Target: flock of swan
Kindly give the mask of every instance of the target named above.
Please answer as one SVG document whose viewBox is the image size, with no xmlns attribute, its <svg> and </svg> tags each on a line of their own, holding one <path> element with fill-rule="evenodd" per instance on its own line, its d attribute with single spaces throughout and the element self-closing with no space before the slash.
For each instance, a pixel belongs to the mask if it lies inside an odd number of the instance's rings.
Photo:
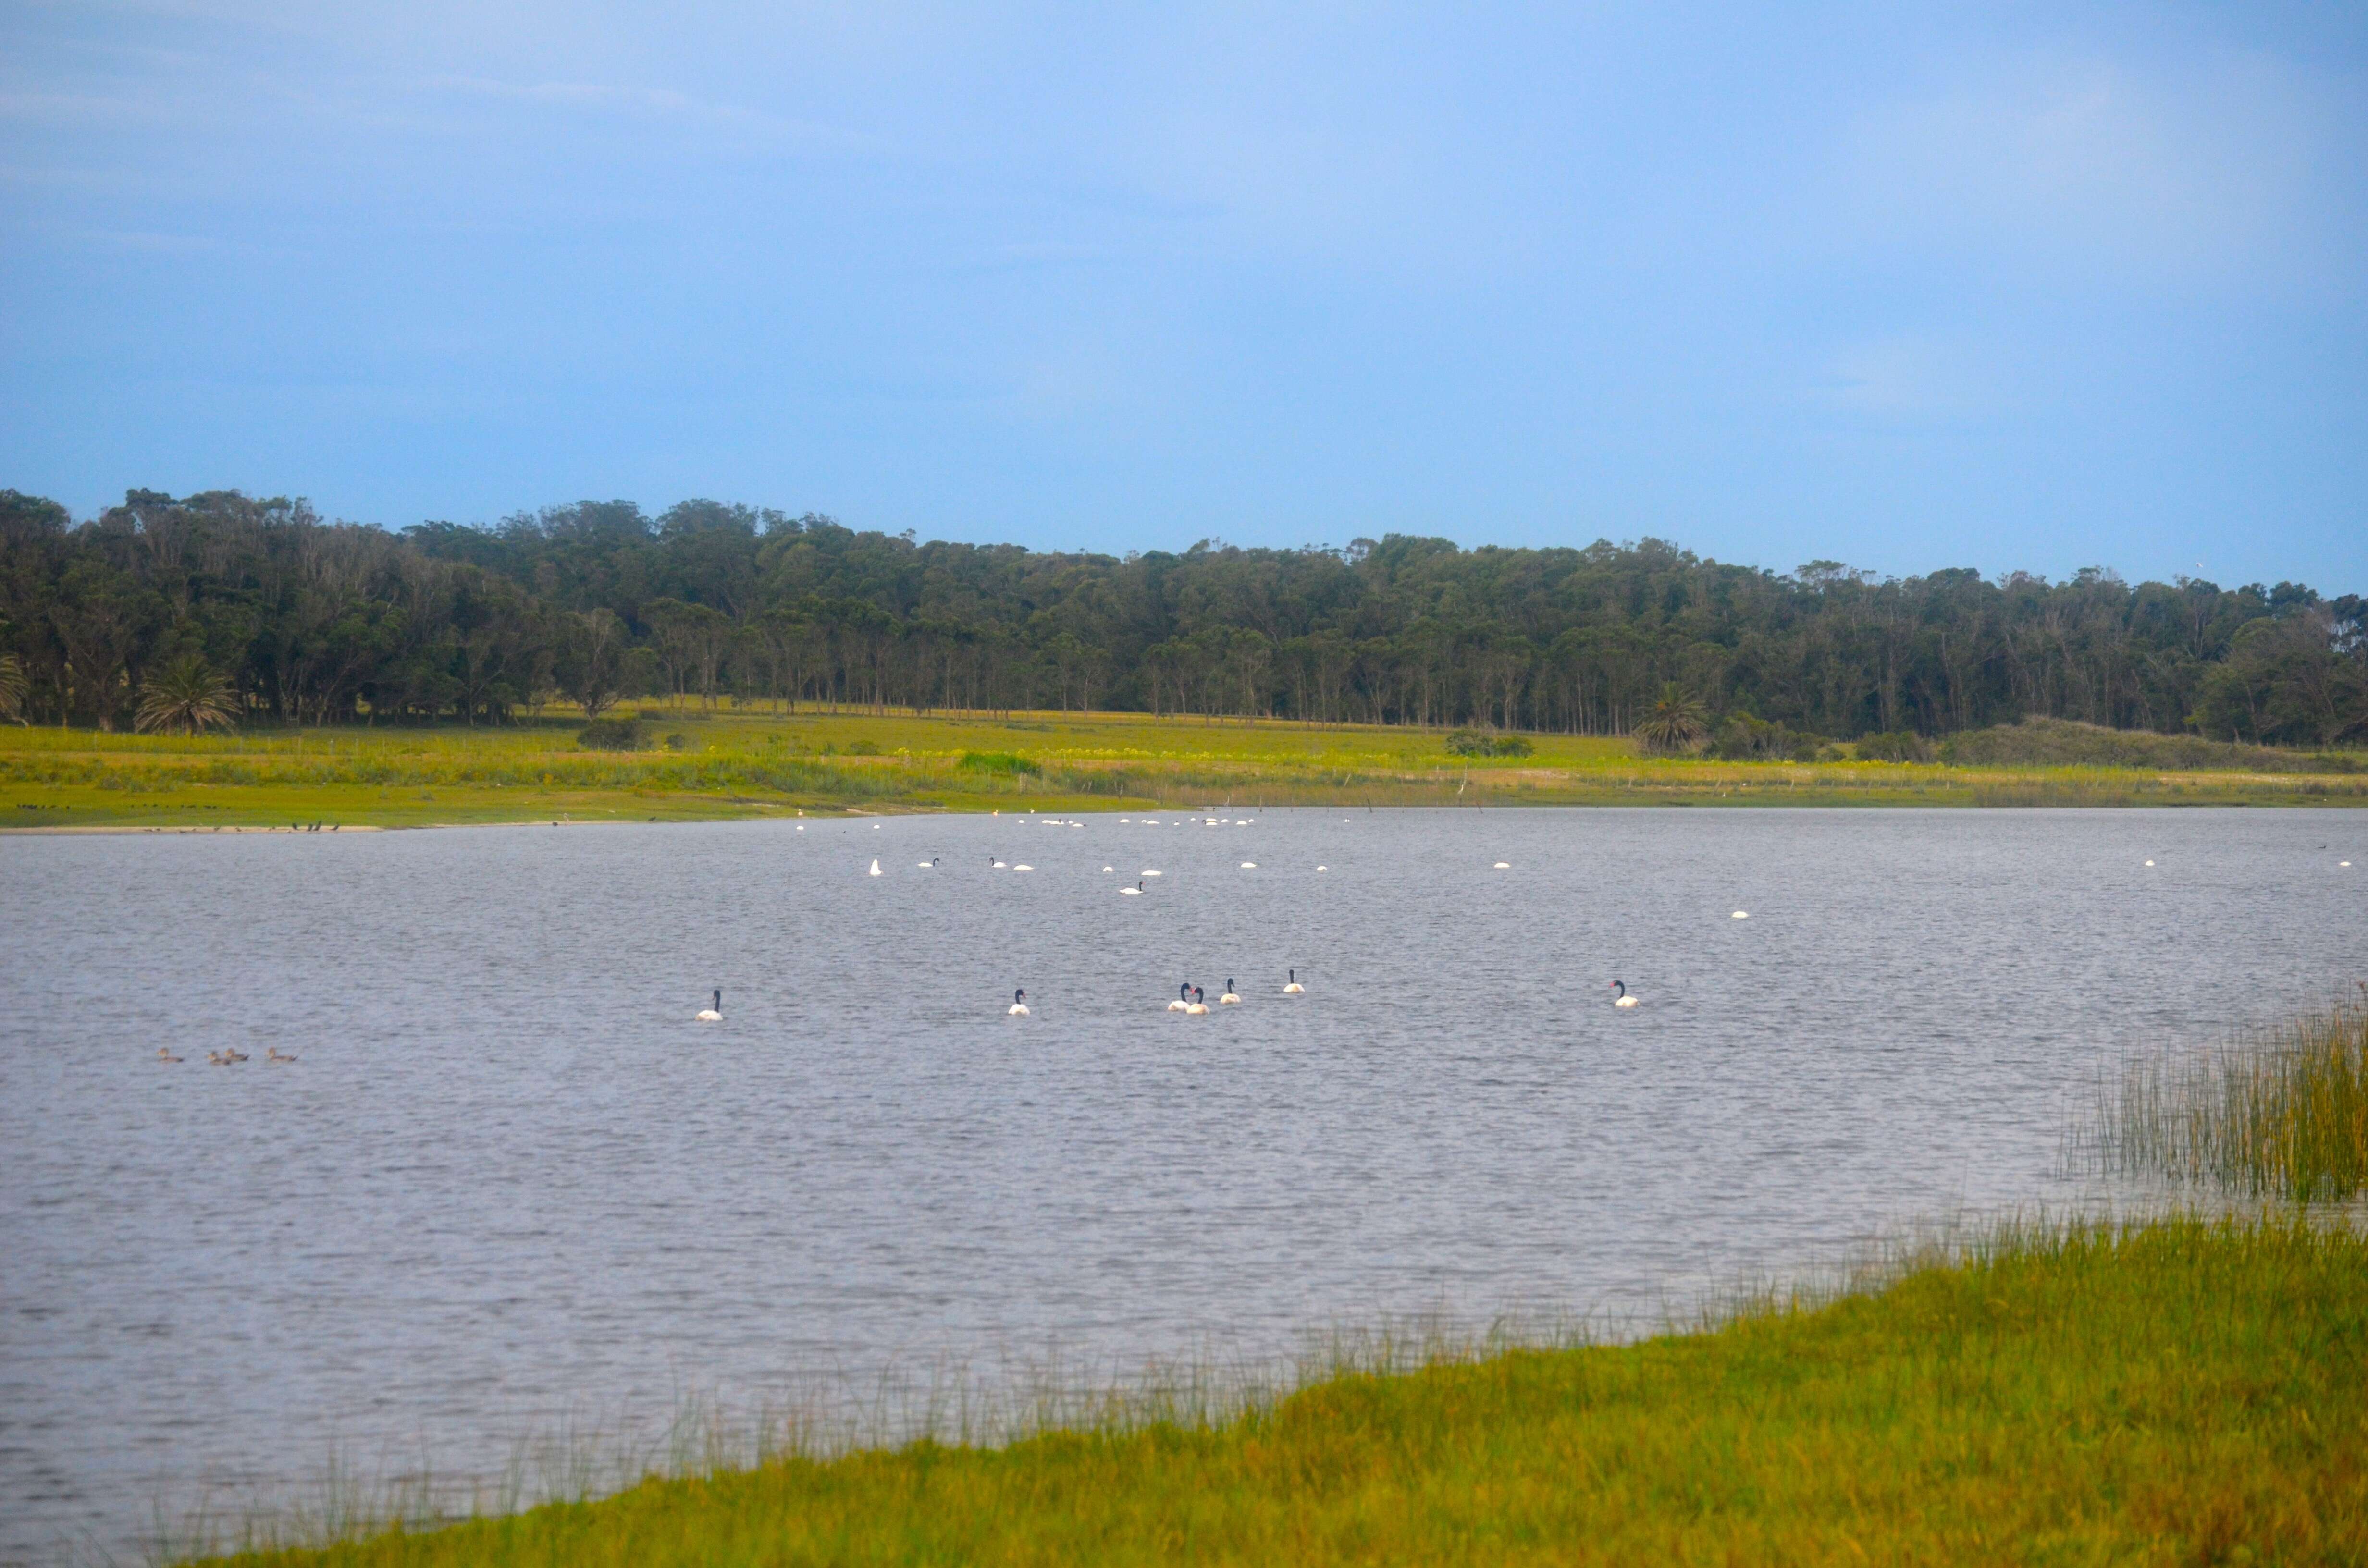
<svg viewBox="0 0 2368 1568">
<path fill-rule="evenodd" d="M 1179 986 L 1178 998 L 1166 1004 L 1166 1011 L 1190 1016 L 1208 1016 L 1212 1009 L 1203 989 L 1186 980 Z M 1640 1002 L 1619 979 L 1606 983 L 1614 993 L 1611 1006 L 1622 1010 L 1638 1008 Z M 1207 816 L 1177 821 L 1172 825 L 1248 826 L 1252 820 Z M 1143 896 L 1150 880 L 1163 876 L 1159 869 L 1144 868 L 1134 885 L 1118 888 L 1121 896 Z M 694 1021 L 711 1023 L 723 1021 L 721 989 L 713 991 L 710 1006 L 694 1015 Z M 1006 1015 L 1015 1017 L 1032 1017 L 1024 988 L 1015 989 Z M 1036 868 L 1025 862 L 1008 862 L 995 854 L 987 854 L 988 869 L 1030 872 Z M 1306 987 L 1297 980 L 1295 968 L 1289 968 L 1281 994 L 1291 997 L 1306 994 Z M 1214 1006 L 1238 1006 L 1243 1000 L 1230 976 Z M 1077 828 L 1086 825 L 1081 822 L 1046 817 L 1040 825 Z M 878 879 L 885 874 L 878 858 L 871 858 L 864 875 Z M 940 869 L 943 858 L 916 862 L 916 869 L 926 871 Z M 1257 870 L 1259 865 L 1252 859 L 1238 862 L 1241 870 Z M 1499 860 L 1491 864 L 1492 870 L 1511 870 L 1510 862 Z M 1144 818 L 1140 825 L 1157 827 L 1164 824 L 1159 819 Z M 1731 919 L 1748 919 L 1748 911 L 1735 910 Z M 1114 866 L 1103 865 L 1101 874 L 1116 874 Z M 1121 825 L 1133 825 L 1136 819 L 1120 818 Z M 1317 864 L 1316 872 L 1328 872 L 1328 866 Z M 872 831 L 880 831 L 882 824 L 874 823 Z M 796 831 L 804 832 L 804 824 L 797 824 Z M 1028 825 L 1024 817 L 1018 825 Z"/>
</svg>

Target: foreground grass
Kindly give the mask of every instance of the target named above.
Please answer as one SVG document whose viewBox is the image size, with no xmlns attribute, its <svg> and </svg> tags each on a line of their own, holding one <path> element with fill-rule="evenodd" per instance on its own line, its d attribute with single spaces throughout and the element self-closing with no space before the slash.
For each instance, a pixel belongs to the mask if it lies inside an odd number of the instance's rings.
<svg viewBox="0 0 2368 1568">
<path fill-rule="evenodd" d="M 2357 995 L 2205 1055 L 2143 1058 L 2129 1063 L 2097 1123 L 2094 1153 L 2112 1169 L 2154 1175 L 2254 1197 L 2274 1197 L 2304 1201 L 2350 1199 L 2368 1189 L 2368 986 Z"/>
<path fill-rule="evenodd" d="M 245 1565 L 993 1563 L 1553 1562 L 2361 1562 L 2368 1546 L 2368 1248 L 2357 1234 L 2278 1221 L 2209 1223 L 2175 1218 L 2134 1227 L 2009 1232 L 1953 1261 L 1911 1269 L 1886 1289 L 1815 1308 L 1766 1305 L 1713 1331 L 1620 1346 L 1509 1353 L 1394 1375 L 1339 1374 L 1266 1407 L 1208 1425 L 1128 1419 L 986 1449 L 928 1443 L 644 1483 L 614 1497 L 303 1551 L 258 1551 L 235 1560 Z"/>
<path fill-rule="evenodd" d="M 2202 769 L 2185 772 L 2110 766 L 1737 763 L 1643 756 L 1624 739 L 1538 735 L 1531 757 L 1469 759 L 1449 756 L 1443 733 L 1406 729 L 1112 715 L 930 716 L 761 712 L 663 710 L 649 726 L 677 747 L 630 754 L 584 752 L 575 742 L 579 722 L 556 714 L 498 729 L 287 731 L 188 739 L 0 726 L 0 827 L 268 826 L 316 822 L 391 826 L 488 822 L 744 817 L 819 811 L 1168 809 L 1201 805 L 1836 804 L 1984 805 L 2368 804 L 2368 775 Z M 981 758 L 1017 759 L 1018 770 L 977 766 Z"/>
</svg>

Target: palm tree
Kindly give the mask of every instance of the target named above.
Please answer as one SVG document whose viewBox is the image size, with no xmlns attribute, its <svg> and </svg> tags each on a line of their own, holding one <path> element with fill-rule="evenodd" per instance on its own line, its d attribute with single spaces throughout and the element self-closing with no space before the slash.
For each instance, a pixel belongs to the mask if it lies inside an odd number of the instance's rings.
<svg viewBox="0 0 2368 1568">
<path fill-rule="evenodd" d="M 228 682 L 195 653 L 182 657 L 143 683 L 135 724 L 138 731 L 196 733 L 210 726 L 233 727 L 233 694 Z"/>
<path fill-rule="evenodd" d="M 24 723 L 23 710 L 28 686 L 21 661 L 14 653 L 0 653 L 0 716 Z"/>
<path fill-rule="evenodd" d="M 1635 727 L 1634 733 L 1651 750 L 1671 752 L 1689 752 L 1697 749 L 1709 737 L 1708 712 L 1702 701 L 1675 682 L 1665 683 L 1650 714 Z"/>
</svg>

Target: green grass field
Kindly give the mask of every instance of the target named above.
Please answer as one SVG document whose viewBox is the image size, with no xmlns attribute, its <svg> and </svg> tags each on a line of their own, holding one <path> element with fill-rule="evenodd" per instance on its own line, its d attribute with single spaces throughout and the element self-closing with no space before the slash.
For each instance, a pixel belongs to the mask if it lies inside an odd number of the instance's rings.
<svg viewBox="0 0 2368 1568">
<path fill-rule="evenodd" d="M 2358 1233 L 2282 1221 L 2169 1220 L 2126 1228 L 2011 1229 L 1956 1257 L 1903 1270 L 1887 1288 L 1811 1307 L 1765 1303 L 1714 1329 L 1622 1346 L 1511 1351 L 1391 1374 L 1343 1371 L 1227 1419 L 1175 1422 L 1138 1414 L 990 1448 L 934 1442 L 650 1481 L 606 1499 L 237 1559 L 244 1565 L 622 1565 L 1532 1562 L 1573 1563 L 2362 1562 L 2368 1552 L 2368 1245 Z"/>
<path fill-rule="evenodd" d="M 2159 769 L 2103 766 L 1743 763 L 1640 756 L 1628 740 L 1535 734 L 1531 757 L 1468 759 L 1449 755 L 1442 732 L 1253 721 L 1040 714 L 1008 717 L 661 710 L 646 727 L 677 746 L 631 753 L 585 752 L 575 743 L 580 722 L 558 713 L 488 729 L 275 731 L 191 739 L 0 725 L 0 824 L 8 827 L 284 827 L 293 823 L 393 826 L 513 821 L 719 818 L 838 811 L 1099 810 L 1234 804 L 2014 805 L 2368 804 L 2368 774 Z M 964 756 L 1019 759 L 1019 767 L 964 766 Z"/>
</svg>

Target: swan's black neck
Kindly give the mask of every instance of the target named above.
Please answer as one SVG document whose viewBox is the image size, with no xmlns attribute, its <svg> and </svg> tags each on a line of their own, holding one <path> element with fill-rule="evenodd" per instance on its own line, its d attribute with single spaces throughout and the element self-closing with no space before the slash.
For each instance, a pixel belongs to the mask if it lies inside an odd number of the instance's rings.
<svg viewBox="0 0 2368 1568">
<path fill-rule="evenodd" d="M 713 992 L 712 1007 L 720 1013 L 721 995 L 720 989 Z"/>
</svg>

